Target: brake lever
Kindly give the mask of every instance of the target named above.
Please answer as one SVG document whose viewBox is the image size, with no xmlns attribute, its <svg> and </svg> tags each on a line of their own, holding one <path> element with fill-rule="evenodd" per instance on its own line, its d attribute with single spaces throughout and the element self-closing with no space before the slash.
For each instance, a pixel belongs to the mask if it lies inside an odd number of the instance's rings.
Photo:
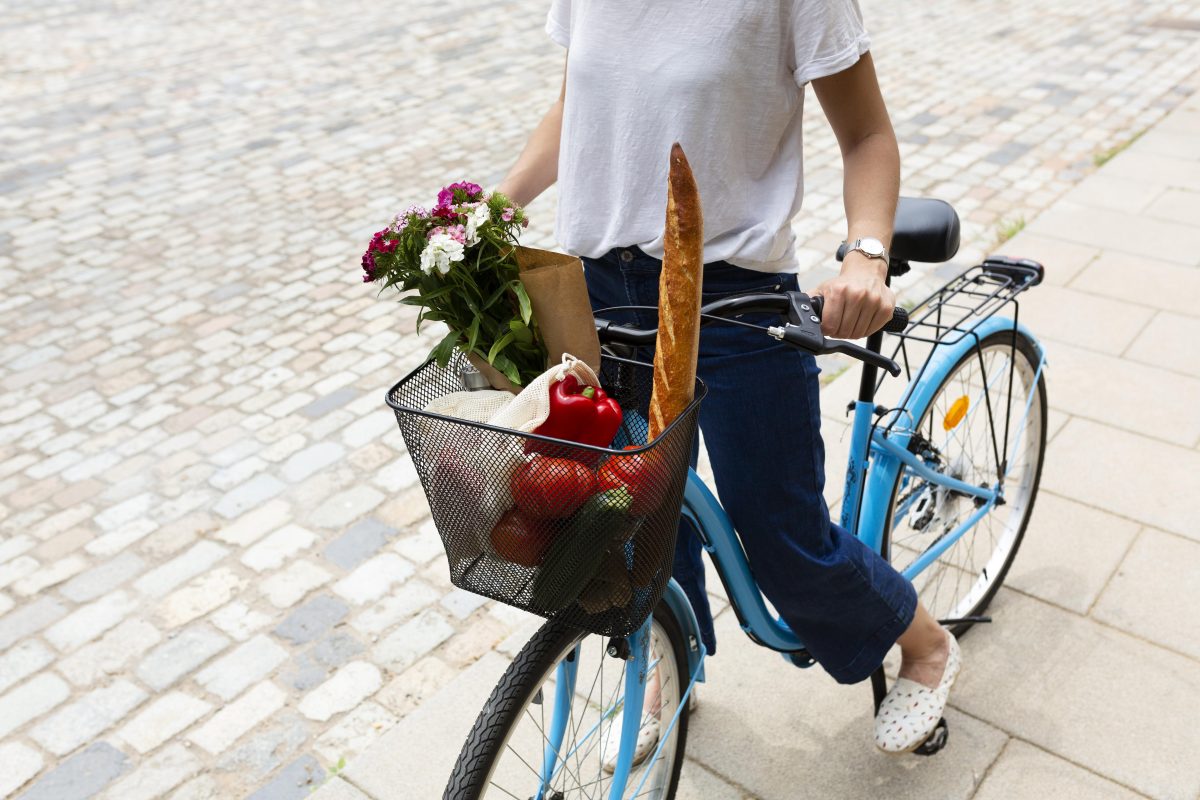
<svg viewBox="0 0 1200 800">
<path fill-rule="evenodd" d="M 789 306 L 787 314 L 788 322 L 784 327 L 770 327 L 767 332 L 775 338 L 800 347 L 818 355 L 840 353 L 885 370 L 894 377 L 899 376 L 902 370 L 894 360 L 847 341 L 827 338 L 821 332 L 820 308 L 813 298 L 802 291 L 788 291 Z"/>
<path fill-rule="evenodd" d="M 898 377 L 903 372 L 898 363 L 891 359 L 860 346 L 843 340 L 831 339 L 826 339 L 826 345 L 821 354 L 835 353 L 841 353 L 852 357 L 885 370 L 894 377 Z"/>
</svg>

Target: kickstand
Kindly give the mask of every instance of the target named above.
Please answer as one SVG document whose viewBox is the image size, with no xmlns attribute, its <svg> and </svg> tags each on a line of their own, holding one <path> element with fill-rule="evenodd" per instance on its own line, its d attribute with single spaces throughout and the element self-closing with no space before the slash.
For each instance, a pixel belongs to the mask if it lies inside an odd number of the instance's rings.
<svg viewBox="0 0 1200 800">
<path fill-rule="evenodd" d="M 878 713 L 880 707 L 887 694 L 887 681 L 883 666 L 881 664 L 871 676 L 871 683 L 874 696 L 874 705 L 875 713 Z"/>
</svg>

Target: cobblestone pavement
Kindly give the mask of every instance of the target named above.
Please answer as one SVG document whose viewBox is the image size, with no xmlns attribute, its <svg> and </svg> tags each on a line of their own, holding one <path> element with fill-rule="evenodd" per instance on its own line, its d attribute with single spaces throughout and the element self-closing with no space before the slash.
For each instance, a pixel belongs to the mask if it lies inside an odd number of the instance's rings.
<svg viewBox="0 0 1200 800">
<path fill-rule="evenodd" d="M 407 203 L 427 201 L 448 178 L 498 181 L 559 86 L 563 53 L 542 35 L 545 0 L 382 5 L 353 0 L 338 3 L 9 0 L 0 20 L 0 480 L 0 797 L 115 798 L 301 797 L 343 758 L 351 759 L 449 679 L 493 649 L 510 650 L 528 628 L 522 615 L 451 589 L 419 485 L 381 393 L 420 359 L 430 342 L 413 334 L 413 314 L 359 284 L 357 258 L 371 231 Z M 1003 228 L 1015 229 L 1093 170 L 1093 159 L 1128 140 L 1185 99 L 1181 82 L 1200 57 L 1197 9 L 1192 2 L 1056 0 L 1034 4 L 937 0 L 917 6 L 864 1 L 881 75 L 903 148 L 906 192 L 953 200 L 965 222 L 962 262 L 992 247 Z M 809 283 L 827 272 L 842 220 L 836 148 L 815 106 L 809 117 L 808 207 L 796 224 Z M 533 203 L 529 243 L 549 245 L 554 193 Z M 912 292 L 935 277 L 928 272 L 907 281 Z"/>
</svg>

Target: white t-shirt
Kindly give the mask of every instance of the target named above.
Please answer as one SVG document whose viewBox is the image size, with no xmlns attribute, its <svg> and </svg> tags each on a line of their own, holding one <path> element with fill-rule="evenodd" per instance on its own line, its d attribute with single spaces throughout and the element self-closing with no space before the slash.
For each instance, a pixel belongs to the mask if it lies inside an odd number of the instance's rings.
<svg viewBox="0 0 1200 800">
<path fill-rule="evenodd" d="M 662 259 L 669 150 L 679 140 L 697 179 L 704 216 L 705 263 L 722 260 L 762 272 L 793 272 L 797 265 L 789 222 L 800 209 L 803 195 L 802 116 L 805 83 L 850 67 L 870 48 L 857 0 L 552 0 L 545 30 L 554 41 L 570 50 L 558 174 L 559 202 L 555 233 L 560 245 L 573 255 L 597 257 L 615 247 L 635 246 Z"/>
</svg>

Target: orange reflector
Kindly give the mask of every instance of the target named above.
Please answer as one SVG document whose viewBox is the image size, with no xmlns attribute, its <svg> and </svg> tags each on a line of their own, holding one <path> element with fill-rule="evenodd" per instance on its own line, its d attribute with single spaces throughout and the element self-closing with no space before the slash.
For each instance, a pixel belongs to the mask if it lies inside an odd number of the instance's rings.
<svg viewBox="0 0 1200 800">
<path fill-rule="evenodd" d="M 965 416 L 969 408 L 969 398 L 965 395 L 960 397 L 953 403 L 943 419 L 943 424 L 944 430 L 949 431 L 956 427 L 962 420 Z"/>
</svg>

